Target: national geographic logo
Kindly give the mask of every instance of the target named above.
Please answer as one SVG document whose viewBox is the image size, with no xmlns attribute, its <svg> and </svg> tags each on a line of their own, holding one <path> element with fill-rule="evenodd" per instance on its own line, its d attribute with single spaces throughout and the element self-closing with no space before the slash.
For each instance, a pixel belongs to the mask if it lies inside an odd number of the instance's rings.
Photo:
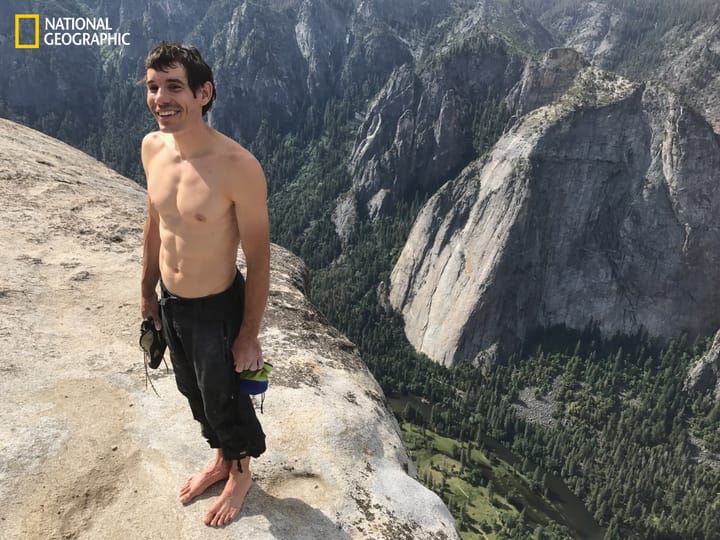
<svg viewBox="0 0 720 540">
<path fill-rule="evenodd" d="M 41 36 L 41 18 L 39 14 L 15 14 L 15 49 L 39 49 L 41 44 L 45 46 L 117 46 L 130 45 L 130 33 L 122 33 L 114 31 L 110 25 L 107 17 L 44 17 L 42 27 L 43 31 Z"/>
<path fill-rule="evenodd" d="M 40 18 L 38 14 L 15 14 L 15 49 L 39 48 L 40 40 Z M 32 28 L 32 39 L 29 43 L 21 41 L 21 26 L 27 30 L 28 26 Z M 25 21 L 31 24 L 22 24 Z"/>
</svg>

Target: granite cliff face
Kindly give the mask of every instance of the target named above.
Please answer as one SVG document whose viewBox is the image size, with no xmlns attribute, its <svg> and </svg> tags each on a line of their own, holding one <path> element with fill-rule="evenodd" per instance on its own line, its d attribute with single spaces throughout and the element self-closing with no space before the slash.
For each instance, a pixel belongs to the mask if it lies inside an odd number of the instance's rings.
<svg viewBox="0 0 720 540">
<path fill-rule="evenodd" d="M 201 517 L 219 492 L 219 486 L 184 508 L 175 497 L 186 476 L 201 469 L 211 456 L 170 373 L 161 368 L 152 375 L 159 397 L 146 388 L 139 345 L 139 285 L 145 190 L 67 145 L 8 121 L 0 119 L 0 243 L 0 347 L 3 357 L 0 382 L 4 403 L 0 415 L 0 499 L 3 538 L 133 538 L 196 539 L 208 534 Z M 273 245 L 270 301 L 261 337 L 266 356 L 275 366 L 261 419 L 268 438 L 268 452 L 253 463 L 255 482 L 238 520 L 213 534 L 221 538 L 296 539 L 338 538 L 457 539 L 450 514 L 438 497 L 414 480 L 414 470 L 381 390 L 364 365 L 352 342 L 326 325 L 304 295 L 306 272 L 301 260 Z"/>
<path fill-rule="evenodd" d="M 720 25 L 714 16 L 700 17 L 694 24 L 682 23 L 682 14 L 672 13 L 677 22 L 672 27 L 648 6 L 650 2 L 634 4 L 597 1 L 566 2 L 562 5 L 544 0 L 534 2 L 544 7 L 537 11 L 539 20 L 553 36 L 556 44 L 576 49 L 595 65 L 604 69 L 633 74 L 637 77 L 658 79 L 674 90 L 684 95 L 710 123 L 716 132 L 720 132 L 720 99 L 717 94 L 720 89 Z M 711 13 L 710 2 L 698 2 L 694 9 L 702 9 L 701 3 Z M 684 9 L 679 6 L 672 11 Z"/>
<path fill-rule="evenodd" d="M 598 67 L 609 69 L 616 67 L 620 59 L 620 53 L 618 49 L 625 46 L 621 28 L 627 14 L 610 4 L 600 1 L 578 2 L 560 13 L 551 3 L 547 2 L 547 10 L 539 15 L 540 22 L 553 34 L 556 43 L 576 50 Z"/>
<path fill-rule="evenodd" d="M 550 39 L 546 32 L 520 10 L 516 12 L 494 2 L 481 2 L 472 6 L 455 2 L 451 9 L 440 1 L 432 15 L 424 14 L 424 20 L 438 20 L 437 30 L 422 39 L 412 39 L 412 33 L 401 41 L 413 55 L 393 70 L 380 90 L 370 101 L 364 113 L 349 160 L 349 168 L 352 178 L 352 189 L 339 199 L 333 218 L 338 234 L 345 239 L 356 220 L 393 215 L 397 202 L 432 193 L 461 170 L 478 151 L 474 138 L 478 120 L 484 109 L 497 106 L 521 79 L 525 62 L 517 50 L 506 39 L 493 34 L 491 28 L 500 21 L 512 20 L 527 41 L 541 47 L 550 47 Z M 378 20 L 394 20 L 389 13 L 377 14 Z"/>
<path fill-rule="evenodd" d="M 414 192 L 433 192 L 473 156 L 472 123 L 475 104 L 489 95 L 503 96 L 519 77 L 520 64 L 499 40 L 491 36 L 481 35 L 458 46 L 459 50 L 451 54 L 447 50 L 418 74 L 413 65 L 407 64 L 396 69 L 369 108 L 366 119 L 359 130 L 350 162 L 353 178 L 353 191 L 358 204 L 370 218 L 390 214 L 397 199 L 401 200 Z"/>
<path fill-rule="evenodd" d="M 686 381 L 686 388 L 698 392 L 706 392 L 711 389 L 716 402 L 720 402 L 720 332 L 717 332 L 714 337 L 712 345 L 710 349 L 689 371 Z"/>
<path fill-rule="evenodd" d="M 667 42 L 681 43 L 683 45 L 673 55 L 667 54 L 657 71 L 657 77 L 670 87 L 685 95 L 712 125 L 716 133 L 720 133 L 720 23 L 714 22 L 694 28 L 688 35 L 681 29 L 673 29 L 665 38 Z"/>
<path fill-rule="evenodd" d="M 582 55 L 573 48 L 553 48 L 548 51 L 540 62 L 530 61 L 526 63 L 521 79 L 510 92 L 507 99 L 508 106 L 513 112 L 515 118 L 519 118 L 538 107 L 552 103 L 558 99 L 574 84 L 576 76 L 582 68 L 587 67 L 588 63 Z"/>
<path fill-rule="evenodd" d="M 607 335 L 645 330 L 653 336 L 708 335 L 719 326 L 720 231 L 718 224 L 720 193 L 715 189 L 720 178 L 720 147 L 711 126 L 674 94 L 658 84 L 637 85 L 592 67 L 581 71 L 574 84 L 556 103 L 532 111 L 503 136 L 486 158 L 474 162 L 433 196 L 420 214 L 392 274 L 390 301 L 404 316 L 407 336 L 415 347 L 444 364 L 491 361 L 497 349 L 512 351 L 531 329 L 561 324 L 580 329 L 593 322 Z"/>
</svg>

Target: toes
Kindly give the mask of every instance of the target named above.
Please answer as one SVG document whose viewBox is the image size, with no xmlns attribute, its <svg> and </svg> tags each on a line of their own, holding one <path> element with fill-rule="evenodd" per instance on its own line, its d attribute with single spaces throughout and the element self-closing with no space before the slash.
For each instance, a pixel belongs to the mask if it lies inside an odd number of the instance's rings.
<svg viewBox="0 0 720 540">
<path fill-rule="evenodd" d="M 232 510 L 226 514 L 223 525 L 227 525 L 232 522 L 235 518 L 237 514 L 236 510 Z"/>
<path fill-rule="evenodd" d="M 229 524 L 236 518 L 239 513 L 239 509 L 231 509 L 226 511 L 211 509 L 206 514 L 203 520 L 207 526 L 218 527 L 222 527 Z"/>
<path fill-rule="evenodd" d="M 231 522 L 236 518 L 239 513 L 239 510 L 237 509 L 233 510 L 228 514 L 228 515 L 226 519 L 225 524 L 227 524 Z"/>
<path fill-rule="evenodd" d="M 232 521 L 233 516 L 232 515 L 232 510 L 224 510 L 224 509 L 217 512 L 214 519 L 212 521 L 212 526 L 217 527 L 222 527 L 228 524 Z"/>
<path fill-rule="evenodd" d="M 206 514 L 203 521 L 204 521 L 206 525 L 214 527 L 218 527 L 222 524 L 221 520 L 222 512 L 220 509 L 217 509 L 217 506 L 213 506 Z"/>
<path fill-rule="evenodd" d="M 206 525 L 210 526 L 213 519 L 215 517 L 215 513 L 214 513 L 211 511 L 210 511 L 204 516 L 203 520 Z"/>
<path fill-rule="evenodd" d="M 215 516 L 215 517 L 212 521 L 211 525 L 214 527 L 218 527 L 222 525 L 223 524 L 222 515 L 219 511 Z"/>
<path fill-rule="evenodd" d="M 179 498 L 182 504 L 184 504 L 191 501 L 194 497 L 192 491 L 189 487 L 185 487 L 180 490 Z"/>
</svg>

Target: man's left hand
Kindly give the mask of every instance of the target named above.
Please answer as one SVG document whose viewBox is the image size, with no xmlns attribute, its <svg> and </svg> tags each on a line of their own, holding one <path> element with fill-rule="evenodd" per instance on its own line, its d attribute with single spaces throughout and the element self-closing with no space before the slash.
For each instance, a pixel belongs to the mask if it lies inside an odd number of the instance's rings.
<svg viewBox="0 0 720 540">
<path fill-rule="evenodd" d="M 246 370 L 257 370 L 262 368 L 264 364 L 261 346 L 258 338 L 244 335 L 241 330 L 234 342 L 232 347 L 232 351 L 234 359 L 236 372 L 240 372 Z"/>
</svg>

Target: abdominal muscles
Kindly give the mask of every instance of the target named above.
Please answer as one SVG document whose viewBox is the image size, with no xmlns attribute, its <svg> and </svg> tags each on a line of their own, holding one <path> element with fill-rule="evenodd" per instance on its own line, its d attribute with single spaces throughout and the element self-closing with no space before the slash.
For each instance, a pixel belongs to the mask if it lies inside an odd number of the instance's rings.
<svg viewBox="0 0 720 540">
<path fill-rule="evenodd" d="M 206 216 L 198 214 L 161 223 L 160 228 L 161 243 L 160 258 L 160 268 L 163 281 L 168 289 L 176 295 L 187 298 L 195 298 L 218 293 L 227 289 L 234 280 L 239 237 L 234 213 L 231 206 L 228 212 L 214 220 L 208 220 Z"/>
</svg>

